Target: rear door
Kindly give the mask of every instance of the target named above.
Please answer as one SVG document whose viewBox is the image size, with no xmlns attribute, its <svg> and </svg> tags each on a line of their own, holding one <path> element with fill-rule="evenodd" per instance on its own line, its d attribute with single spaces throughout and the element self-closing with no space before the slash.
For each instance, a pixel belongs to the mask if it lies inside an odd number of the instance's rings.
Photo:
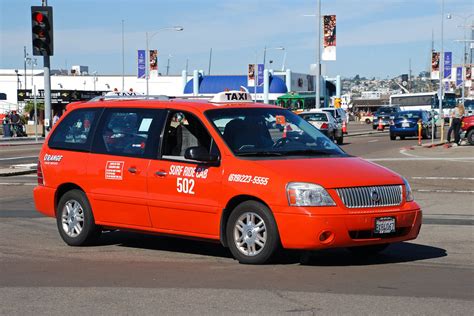
<svg viewBox="0 0 474 316">
<path fill-rule="evenodd" d="M 118 224 L 129 227 L 151 227 L 147 203 L 147 175 L 150 159 L 156 151 L 159 141 L 159 131 L 162 127 L 165 110 L 131 108 L 127 109 L 110 108 L 104 111 L 95 136 L 92 156 L 88 166 L 88 177 L 92 183 L 90 193 L 96 221 L 100 223 Z"/>
</svg>

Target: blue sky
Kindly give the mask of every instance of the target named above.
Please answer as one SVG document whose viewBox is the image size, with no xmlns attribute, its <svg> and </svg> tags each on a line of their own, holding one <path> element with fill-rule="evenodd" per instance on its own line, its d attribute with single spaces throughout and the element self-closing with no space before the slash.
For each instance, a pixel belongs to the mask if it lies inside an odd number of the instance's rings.
<svg viewBox="0 0 474 316">
<path fill-rule="evenodd" d="M 262 63 L 264 47 L 286 47 L 286 67 L 298 72 L 308 72 L 310 64 L 316 61 L 316 18 L 302 16 L 316 13 L 316 0 L 262 0 L 258 1 L 236 0 L 153 0 L 49 0 L 48 4 L 54 7 L 54 37 L 55 53 L 51 60 L 52 67 L 58 69 L 73 65 L 88 65 L 90 72 L 96 71 L 100 74 L 122 74 L 122 62 L 121 21 L 125 20 L 125 68 L 127 74 L 136 74 L 136 49 L 145 49 L 145 33 L 175 25 L 184 26 L 184 32 L 160 32 L 151 40 L 150 47 L 159 50 L 159 62 L 160 72 L 164 72 L 168 56 L 172 55 L 170 74 L 179 74 L 189 59 L 189 69 L 208 70 L 209 50 L 213 49 L 212 74 L 245 74 L 248 63 L 253 63 L 257 57 Z M 343 76 L 392 77 L 407 72 L 410 57 L 413 73 L 428 69 L 432 34 L 434 31 L 435 49 L 440 49 L 441 0 L 321 0 L 322 14 L 337 14 L 337 61 L 325 62 L 327 74 L 332 76 L 339 74 Z M 42 4 L 40 0 L 0 0 L 0 68 L 23 68 L 23 45 L 31 54 L 31 37 L 30 6 Z M 474 21 L 474 0 L 445 0 L 445 12 L 454 15 L 451 20 L 444 19 L 444 51 L 453 51 L 453 63 L 461 63 L 463 44 L 453 40 L 463 38 L 462 17 L 473 15 L 468 21 Z M 267 60 L 273 60 L 275 65 L 280 69 L 284 53 L 276 50 L 267 50 Z"/>
</svg>

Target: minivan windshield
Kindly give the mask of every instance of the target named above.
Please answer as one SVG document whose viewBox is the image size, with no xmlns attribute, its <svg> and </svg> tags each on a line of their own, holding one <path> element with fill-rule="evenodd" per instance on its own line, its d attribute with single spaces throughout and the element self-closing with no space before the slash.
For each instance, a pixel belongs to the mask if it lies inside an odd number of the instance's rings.
<svg viewBox="0 0 474 316">
<path fill-rule="evenodd" d="M 228 108 L 222 109 L 209 110 L 204 113 L 218 131 L 227 145 L 236 156 L 263 157 L 302 156 L 336 157 L 348 156 L 342 150 L 316 128 L 297 115 L 286 109 L 268 108 Z"/>
</svg>

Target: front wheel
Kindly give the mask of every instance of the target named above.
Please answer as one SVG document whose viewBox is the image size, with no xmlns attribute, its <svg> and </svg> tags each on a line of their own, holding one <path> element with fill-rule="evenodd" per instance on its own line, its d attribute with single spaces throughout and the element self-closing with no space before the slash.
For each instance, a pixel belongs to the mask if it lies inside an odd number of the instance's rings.
<svg viewBox="0 0 474 316">
<path fill-rule="evenodd" d="M 390 134 L 390 140 L 396 140 L 396 135 L 392 134 Z"/>
<path fill-rule="evenodd" d="M 229 218 L 226 229 L 226 236 L 229 247 L 233 255 L 240 263 L 247 264 L 262 264 L 268 262 L 275 253 L 279 246 L 280 242 L 277 226 L 270 209 L 262 203 L 255 201 L 247 201 L 238 205 L 232 212 Z"/>
<path fill-rule="evenodd" d="M 80 246 L 90 244 L 96 241 L 100 235 L 101 231 L 99 227 L 96 226 L 91 207 L 87 198 L 84 192 L 79 190 L 72 190 L 65 193 L 61 198 L 58 204 L 56 217 L 58 229 L 61 237 L 69 246 Z"/>
<path fill-rule="evenodd" d="M 377 254 L 385 250 L 389 245 L 390 244 L 376 244 L 378 245 L 361 246 L 348 248 L 352 253 L 358 256 L 372 256 Z"/>
</svg>

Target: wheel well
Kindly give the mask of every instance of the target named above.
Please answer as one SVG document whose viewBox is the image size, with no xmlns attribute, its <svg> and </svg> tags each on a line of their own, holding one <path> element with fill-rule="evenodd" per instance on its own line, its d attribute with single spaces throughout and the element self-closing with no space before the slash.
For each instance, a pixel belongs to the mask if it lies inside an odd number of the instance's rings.
<svg viewBox="0 0 474 316">
<path fill-rule="evenodd" d="M 69 191 L 72 190 L 76 189 L 84 192 L 84 190 L 80 187 L 77 185 L 73 183 L 63 183 L 65 184 L 61 184 L 56 191 L 55 197 L 55 201 L 54 205 L 55 209 L 55 213 L 57 212 L 57 208 L 59 201 L 64 194 Z"/>
<path fill-rule="evenodd" d="M 226 231 L 227 223 L 231 213 L 234 208 L 241 203 L 247 201 L 251 200 L 259 202 L 266 206 L 270 209 L 269 205 L 262 200 L 256 197 L 248 195 L 238 195 L 229 200 L 226 206 L 223 210 L 221 215 L 220 226 L 220 241 L 223 246 L 227 248 Z"/>
</svg>

